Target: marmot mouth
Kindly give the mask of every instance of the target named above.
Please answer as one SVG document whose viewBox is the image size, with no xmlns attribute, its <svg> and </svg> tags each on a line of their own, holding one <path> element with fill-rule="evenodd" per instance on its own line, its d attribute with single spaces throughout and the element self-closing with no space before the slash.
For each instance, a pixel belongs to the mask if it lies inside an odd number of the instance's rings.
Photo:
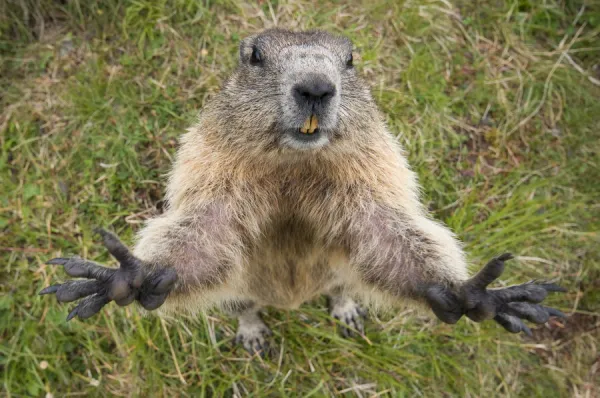
<svg viewBox="0 0 600 398">
<path fill-rule="evenodd" d="M 321 129 L 317 128 L 311 131 L 303 130 L 304 129 L 299 129 L 298 131 L 300 134 L 309 136 L 312 135 L 317 134 L 321 131 L 319 130 Z"/>
<path fill-rule="evenodd" d="M 304 130 L 300 128 L 285 129 L 282 139 L 284 145 L 296 149 L 300 149 L 304 150 L 308 149 L 321 147 L 329 142 L 327 129 L 317 128 L 313 130 Z"/>
<path fill-rule="evenodd" d="M 321 136 L 321 129 L 317 128 L 311 131 L 302 131 L 302 129 L 300 129 L 296 130 L 295 139 L 302 142 L 311 142 L 319 140 Z"/>
<path fill-rule="evenodd" d="M 321 134 L 321 130 L 320 128 L 316 128 L 315 130 L 303 132 L 302 129 L 295 130 L 295 132 L 293 136 L 296 141 L 307 143 L 316 142 L 320 140 L 323 136 L 323 134 Z"/>
</svg>

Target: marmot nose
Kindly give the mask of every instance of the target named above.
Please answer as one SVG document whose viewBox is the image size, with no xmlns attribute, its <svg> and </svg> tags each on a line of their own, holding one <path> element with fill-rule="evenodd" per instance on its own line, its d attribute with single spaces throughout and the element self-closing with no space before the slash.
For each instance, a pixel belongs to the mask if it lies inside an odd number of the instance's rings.
<svg viewBox="0 0 600 398">
<path fill-rule="evenodd" d="M 335 94 L 336 89 L 334 84 L 325 78 L 314 78 L 297 84 L 292 88 L 293 95 L 297 103 L 302 106 L 311 105 L 309 106 L 321 105 L 325 105 Z"/>
</svg>

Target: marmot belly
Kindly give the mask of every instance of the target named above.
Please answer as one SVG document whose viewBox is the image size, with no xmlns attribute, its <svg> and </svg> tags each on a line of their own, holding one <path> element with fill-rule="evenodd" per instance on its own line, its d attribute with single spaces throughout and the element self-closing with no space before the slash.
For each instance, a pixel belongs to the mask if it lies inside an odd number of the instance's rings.
<svg viewBox="0 0 600 398">
<path fill-rule="evenodd" d="M 248 294 L 257 304 L 279 308 L 298 308 L 301 304 L 322 294 L 339 284 L 343 276 L 343 268 L 347 262 L 341 248 L 331 247 L 318 239 L 309 225 L 293 218 L 287 218 L 276 223 L 263 235 L 263 239 L 253 248 L 248 265 L 247 280 Z"/>
</svg>

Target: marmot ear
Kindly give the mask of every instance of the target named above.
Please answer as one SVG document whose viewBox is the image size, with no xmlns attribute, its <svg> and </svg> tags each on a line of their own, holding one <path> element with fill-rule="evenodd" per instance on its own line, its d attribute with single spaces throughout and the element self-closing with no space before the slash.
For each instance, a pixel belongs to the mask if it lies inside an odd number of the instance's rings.
<svg viewBox="0 0 600 398">
<path fill-rule="evenodd" d="M 249 60 L 252 54 L 254 43 L 256 36 L 257 35 L 255 35 L 244 38 L 240 43 L 239 49 L 239 53 L 240 61 L 243 62 Z"/>
</svg>

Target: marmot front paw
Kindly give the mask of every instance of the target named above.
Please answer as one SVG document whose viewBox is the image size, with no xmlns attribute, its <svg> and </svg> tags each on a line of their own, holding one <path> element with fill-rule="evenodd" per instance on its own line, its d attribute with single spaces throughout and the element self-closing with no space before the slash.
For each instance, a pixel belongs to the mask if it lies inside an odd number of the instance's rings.
<svg viewBox="0 0 600 398">
<path fill-rule="evenodd" d="M 96 232 L 102 236 L 104 245 L 109 251 L 120 263 L 120 268 L 108 268 L 91 261 L 87 261 L 79 257 L 63 258 L 56 258 L 47 262 L 52 265 L 62 265 L 69 276 L 87 278 L 87 280 L 71 280 L 64 283 L 47 287 L 38 293 L 42 295 L 54 293 L 59 302 L 69 302 L 81 299 L 78 304 L 67 316 L 67 322 L 76 316 L 82 319 L 88 318 L 100 311 L 103 306 L 113 300 L 120 306 L 130 305 L 136 299 L 146 310 L 153 310 L 162 305 L 177 280 L 177 273 L 171 268 L 164 268 L 145 275 L 141 260 L 135 257 L 125 245 L 113 233 L 98 228 Z"/>
<path fill-rule="evenodd" d="M 549 292 L 565 292 L 565 289 L 555 284 L 531 281 L 523 284 L 497 289 L 487 289 L 488 285 L 498 278 L 504 270 L 504 262 L 512 258 L 512 255 L 507 253 L 493 259 L 478 273 L 462 285 L 456 292 L 443 285 L 429 285 L 425 291 L 425 297 L 437 317 L 444 322 L 454 324 L 464 315 L 474 321 L 479 322 L 492 318 L 507 330 L 513 333 L 524 332 L 531 336 L 531 330 L 523 323 L 522 318 L 537 324 L 546 323 L 550 316 L 565 318 L 564 314 L 558 310 L 540 305 Z"/>
</svg>

